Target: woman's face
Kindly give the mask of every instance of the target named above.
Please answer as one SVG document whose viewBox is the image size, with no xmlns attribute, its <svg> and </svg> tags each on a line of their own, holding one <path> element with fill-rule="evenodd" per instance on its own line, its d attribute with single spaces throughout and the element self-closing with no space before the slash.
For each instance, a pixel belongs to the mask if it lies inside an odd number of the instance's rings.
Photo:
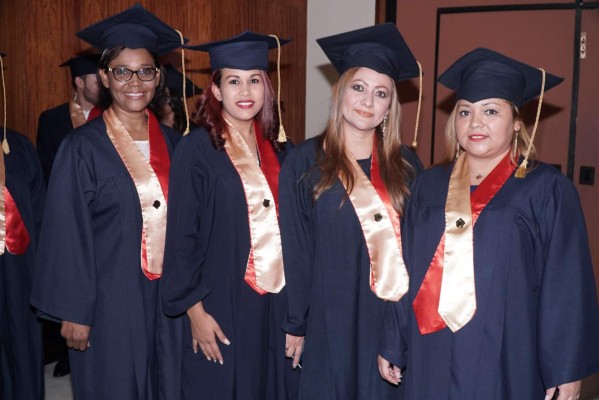
<svg viewBox="0 0 599 400">
<path fill-rule="evenodd" d="M 510 149 L 514 132 L 520 130 L 520 121 L 514 119 L 511 104 L 502 99 L 492 98 L 472 103 L 462 99 L 458 101 L 456 105 L 455 126 L 458 142 L 470 157 L 485 161 L 497 162 L 505 156 Z"/>
<path fill-rule="evenodd" d="M 351 130 L 365 132 L 371 132 L 380 124 L 388 111 L 390 106 L 394 85 L 394 81 L 387 75 L 375 71 L 369 68 L 362 67 L 357 70 L 353 78 L 345 89 L 342 101 L 342 111 L 344 132 Z"/>
<path fill-rule="evenodd" d="M 223 115 L 233 124 L 251 121 L 259 112 L 263 108 L 265 93 L 265 84 L 262 72 L 261 70 L 243 70 L 224 68 L 222 74 L 220 88 L 215 84 L 212 84 L 212 90 L 217 100 L 221 101 L 223 106 Z"/>
<path fill-rule="evenodd" d="M 113 72 L 100 70 L 100 76 L 103 84 L 110 92 L 112 99 L 112 107 L 124 112 L 133 113 L 144 111 L 152 99 L 160 80 L 160 71 L 157 72 L 153 80 L 147 81 L 142 81 L 135 73 L 128 82 L 121 82 L 115 78 Z M 116 58 L 109 62 L 108 67 L 114 69 L 121 67 L 136 71 L 145 68 L 156 68 L 151 53 L 145 49 L 132 49 L 124 48 Z"/>
</svg>

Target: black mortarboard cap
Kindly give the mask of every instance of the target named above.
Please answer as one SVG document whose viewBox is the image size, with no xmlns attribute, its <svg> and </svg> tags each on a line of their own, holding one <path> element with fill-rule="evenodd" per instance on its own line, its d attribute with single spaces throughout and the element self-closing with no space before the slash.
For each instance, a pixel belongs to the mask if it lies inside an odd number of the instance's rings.
<svg viewBox="0 0 599 400">
<path fill-rule="evenodd" d="M 166 85 L 169 89 L 170 94 L 176 97 L 182 97 L 183 85 L 183 74 L 174 67 L 169 64 L 165 66 L 166 74 Z M 185 92 L 186 90 L 185 98 L 191 97 L 195 94 L 200 94 L 202 91 L 202 89 L 195 85 L 194 82 L 187 78 L 185 78 L 186 85 Z"/>
<path fill-rule="evenodd" d="M 159 56 L 163 55 L 181 46 L 181 40 L 177 31 L 162 21 L 138 3 L 126 10 L 91 25 L 77 33 L 78 37 L 103 51 L 107 48 L 122 46 L 132 49 L 144 48 Z"/>
<path fill-rule="evenodd" d="M 264 70 L 268 70 L 268 49 L 277 48 L 277 42 L 275 38 L 267 35 L 258 34 L 250 31 L 246 31 L 238 35 L 227 39 L 191 46 L 184 47 L 193 50 L 208 52 L 210 57 L 210 66 L 213 71 L 224 68 L 228 68 L 244 70 L 251 70 L 255 69 Z M 281 46 L 289 42 L 291 40 L 279 39 Z"/>
<path fill-rule="evenodd" d="M 70 67 L 71 78 L 73 78 L 89 74 L 96 74 L 98 68 L 98 64 L 100 60 L 100 55 L 87 55 L 83 56 L 72 57 L 68 60 L 60 65 L 60 67 Z"/>
<path fill-rule="evenodd" d="M 387 75 L 397 81 L 413 78 L 419 76 L 419 67 L 411 51 L 395 25 L 391 23 L 385 23 L 317 39 L 318 43 L 337 71 L 341 74 L 353 67 L 366 67 Z"/>
<path fill-rule="evenodd" d="M 542 82 L 542 73 L 539 69 L 523 63 L 486 48 L 478 48 L 461 57 L 450 66 L 438 79 L 440 83 L 456 92 L 456 99 L 463 99 L 473 103 L 487 98 L 498 98 L 506 100 L 519 107 L 540 95 Z M 563 81 L 561 77 L 546 73 L 545 92 Z"/>
</svg>

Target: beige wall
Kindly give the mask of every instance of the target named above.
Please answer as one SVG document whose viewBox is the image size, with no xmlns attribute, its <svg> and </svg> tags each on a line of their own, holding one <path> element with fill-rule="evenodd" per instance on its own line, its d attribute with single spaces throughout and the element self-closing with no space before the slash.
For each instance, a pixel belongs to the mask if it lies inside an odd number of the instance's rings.
<svg viewBox="0 0 599 400">
<path fill-rule="evenodd" d="M 374 24 L 375 18 L 375 0 L 308 0 L 306 68 L 306 77 L 305 138 L 316 136 L 324 129 L 328 116 L 331 91 L 331 85 L 338 80 L 338 75 L 316 42 L 317 38 L 367 26 Z"/>
</svg>

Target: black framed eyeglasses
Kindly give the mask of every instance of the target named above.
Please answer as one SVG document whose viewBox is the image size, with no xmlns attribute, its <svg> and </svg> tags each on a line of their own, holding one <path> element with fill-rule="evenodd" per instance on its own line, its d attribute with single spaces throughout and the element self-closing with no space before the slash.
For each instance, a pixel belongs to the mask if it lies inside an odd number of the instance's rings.
<svg viewBox="0 0 599 400">
<path fill-rule="evenodd" d="M 137 75 L 138 79 L 142 81 L 152 81 L 155 77 L 160 68 L 154 67 L 147 67 L 141 68 L 135 71 L 124 67 L 120 67 L 112 68 L 108 67 L 107 70 L 112 73 L 113 77 L 120 82 L 126 82 L 130 81 L 134 74 Z"/>
</svg>

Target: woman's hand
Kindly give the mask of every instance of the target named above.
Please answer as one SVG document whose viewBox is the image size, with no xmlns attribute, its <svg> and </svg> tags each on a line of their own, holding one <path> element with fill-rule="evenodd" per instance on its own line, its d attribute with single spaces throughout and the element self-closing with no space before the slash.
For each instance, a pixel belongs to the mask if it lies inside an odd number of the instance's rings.
<svg viewBox="0 0 599 400">
<path fill-rule="evenodd" d="M 294 336 L 286 333 L 285 357 L 294 359 L 292 365 L 295 370 L 299 364 L 301 355 L 303 351 L 304 340 L 304 336 Z"/>
<path fill-rule="evenodd" d="M 379 371 L 383 379 L 394 385 L 398 385 L 401 381 L 401 370 L 379 355 L 377 358 L 378 368 L 379 366 Z"/>
<path fill-rule="evenodd" d="M 62 337 L 66 339 L 66 343 L 68 348 L 70 348 L 81 351 L 85 351 L 90 345 L 89 340 L 89 336 L 91 328 L 90 326 L 78 324 L 73 322 L 66 321 L 62 321 L 61 328 L 61 333 Z"/>
<path fill-rule="evenodd" d="M 558 394 L 557 400 L 576 400 L 579 398 L 581 389 L 582 381 L 577 381 L 559 385 L 546 390 L 545 400 L 552 400 L 557 388 Z"/>
<path fill-rule="evenodd" d="M 190 320 L 193 342 L 192 344 L 194 353 L 198 352 L 198 346 L 206 357 L 208 361 L 218 362 L 222 365 L 224 361 L 216 341 L 216 337 L 226 345 L 230 345 L 229 341 L 214 318 L 204 310 L 202 302 L 199 302 L 186 311 Z"/>
</svg>

